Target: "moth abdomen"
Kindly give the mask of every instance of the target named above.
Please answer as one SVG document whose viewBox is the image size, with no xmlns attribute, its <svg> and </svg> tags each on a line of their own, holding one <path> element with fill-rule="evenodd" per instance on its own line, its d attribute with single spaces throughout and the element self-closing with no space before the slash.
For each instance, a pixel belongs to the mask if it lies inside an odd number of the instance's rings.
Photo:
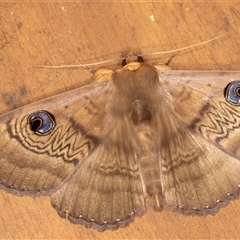
<svg viewBox="0 0 240 240">
<path fill-rule="evenodd" d="M 147 194 L 151 199 L 153 201 L 153 205 L 154 209 L 159 211 L 163 209 L 164 207 L 163 195 L 162 186 L 160 175 L 160 170 L 158 161 L 156 160 L 156 156 L 152 155 L 153 156 L 143 157 L 141 159 L 141 168 L 145 185 Z"/>
<path fill-rule="evenodd" d="M 155 210 L 162 210 L 164 206 L 163 193 L 162 188 L 160 163 L 156 151 L 155 138 L 157 137 L 155 133 L 154 126 L 154 120 L 152 116 L 150 121 L 143 121 L 135 125 L 134 125 L 139 142 L 139 146 L 141 154 L 140 167 L 147 195 L 150 197 L 153 202 L 153 206 Z"/>
</svg>

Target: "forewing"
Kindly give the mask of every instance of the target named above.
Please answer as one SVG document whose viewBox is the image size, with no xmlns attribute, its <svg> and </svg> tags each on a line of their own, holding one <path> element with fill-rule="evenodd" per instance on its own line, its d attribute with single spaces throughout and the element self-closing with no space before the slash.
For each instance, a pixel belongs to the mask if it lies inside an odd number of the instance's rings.
<svg viewBox="0 0 240 240">
<path fill-rule="evenodd" d="M 239 72 L 205 71 L 173 71 L 164 73 L 163 77 L 167 93 L 166 100 L 169 107 L 169 111 L 175 115 L 177 119 L 185 125 L 199 133 L 203 136 L 211 141 L 219 147 L 230 154 L 240 158 L 240 148 L 238 142 L 240 131 L 240 104 L 230 104 L 225 98 L 225 92 L 228 84 L 234 81 L 239 81 Z"/>
<path fill-rule="evenodd" d="M 13 111 L 0 117 L 0 133 L 1 137 L 0 146 L 0 186 L 6 190 L 21 195 L 26 195 L 49 194 L 72 173 L 75 167 L 82 161 L 83 157 L 94 149 L 107 130 L 107 124 L 110 120 L 107 116 L 105 112 L 106 105 L 108 101 L 108 82 L 102 82 L 93 84 L 40 101 Z M 43 128 L 43 134 L 38 134 L 37 131 L 33 131 L 29 121 L 29 116 L 38 116 L 40 112 L 49 123 L 50 133 Z M 37 124 L 44 124 L 41 117 Z"/>
</svg>

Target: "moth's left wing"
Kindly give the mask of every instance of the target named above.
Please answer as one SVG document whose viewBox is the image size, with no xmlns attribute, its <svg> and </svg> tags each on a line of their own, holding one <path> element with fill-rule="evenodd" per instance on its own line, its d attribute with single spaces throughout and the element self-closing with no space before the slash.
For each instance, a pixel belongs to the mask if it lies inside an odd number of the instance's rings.
<svg viewBox="0 0 240 240">
<path fill-rule="evenodd" d="M 53 190 L 70 176 L 76 166 L 81 163 L 82 159 L 93 150 L 107 131 L 110 120 L 105 112 L 109 97 L 109 82 L 100 82 L 67 92 L 23 107 L 12 111 L 4 115 L 0 116 L 0 187 L 6 190 L 19 195 L 30 195 L 35 196 L 41 194 L 50 194 Z"/>
</svg>

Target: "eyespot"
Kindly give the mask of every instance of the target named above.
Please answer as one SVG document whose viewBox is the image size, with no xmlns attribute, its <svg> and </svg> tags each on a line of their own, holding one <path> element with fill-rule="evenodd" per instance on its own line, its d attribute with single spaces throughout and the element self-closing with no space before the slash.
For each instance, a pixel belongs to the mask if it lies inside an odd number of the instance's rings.
<svg viewBox="0 0 240 240">
<path fill-rule="evenodd" d="M 239 105 L 240 105 L 240 81 L 238 82 L 239 81 L 234 81 L 230 83 L 229 83 L 226 88 L 225 91 L 225 97 L 228 102 L 232 104 Z"/>
<path fill-rule="evenodd" d="M 55 119 L 53 115 L 50 113 L 46 111 L 41 111 L 33 113 L 29 116 L 28 120 L 30 127 L 31 130 L 37 134 L 42 135 L 48 134 L 50 132 L 54 129 L 56 122 L 55 124 Z"/>
</svg>

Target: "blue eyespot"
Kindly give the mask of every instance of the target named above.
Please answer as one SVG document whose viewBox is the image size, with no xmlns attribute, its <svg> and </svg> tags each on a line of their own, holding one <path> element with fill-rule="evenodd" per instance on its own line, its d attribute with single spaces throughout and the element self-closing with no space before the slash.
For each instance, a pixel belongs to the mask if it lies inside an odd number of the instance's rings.
<svg viewBox="0 0 240 240">
<path fill-rule="evenodd" d="M 239 105 L 240 105 L 240 81 L 234 81 L 227 85 L 227 86 L 225 90 L 225 97 L 228 102 L 232 104 Z"/>
<path fill-rule="evenodd" d="M 47 134 L 53 130 L 55 126 L 55 120 L 54 116 L 50 113 L 46 111 L 41 111 L 33 113 L 29 116 L 28 121 L 30 125 L 30 129 L 37 134 L 42 135 Z"/>
</svg>

